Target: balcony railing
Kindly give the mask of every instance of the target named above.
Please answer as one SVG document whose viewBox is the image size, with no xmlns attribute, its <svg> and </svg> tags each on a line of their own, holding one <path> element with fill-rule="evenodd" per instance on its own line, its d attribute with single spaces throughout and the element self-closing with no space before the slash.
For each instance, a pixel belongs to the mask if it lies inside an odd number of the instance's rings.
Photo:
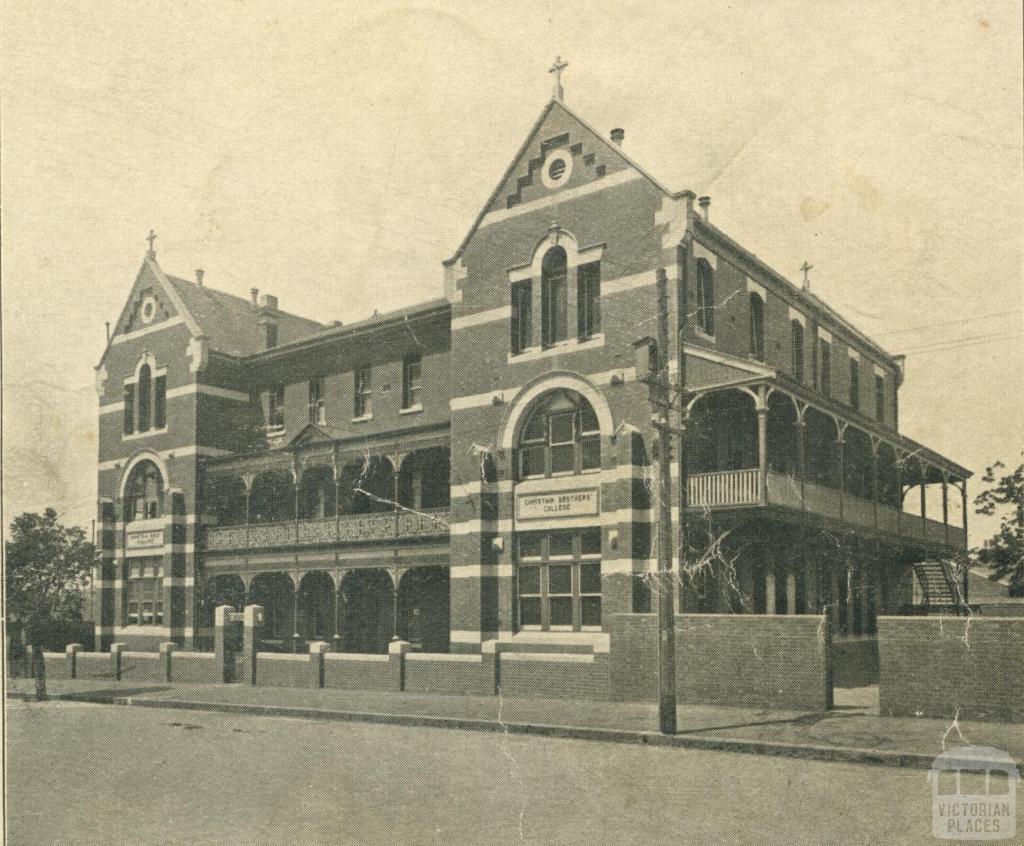
<svg viewBox="0 0 1024 846">
<path fill-rule="evenodd" d="M 966 534 L 963 528 L 928 519 L 815 483 L 799 480 L 787 475 L 768 471 L 766 479 L 766 500 L 762 502 L 759 481 L 759 470 L 754 468 L 691 475 L 688 481 L 688 506 L 694 509 L 766 505 L 780 506 L 809 512 L 863 527 L 939 545 L 946 545 L 961 548 L 966 545 Z"/>
<path fill-rule="evenodd" d="M 758 470 L 754 468 L 701 474 L 691 476 L 689 480 L 689 501 L 691 506 L 715 507 L 757 504 L 759 500 Z"/>
<path fill-rule="evenodd" d="M 244 526 L 209 527 L 206 532 L 206 550 L 221 551 L 251 548 L 268 548 L 288 546 L 302 546 L 448 537 L 450 509 L 444 508 L 341 516 L 337 518 L 291 521 L 275 523 L 256 523 Z"/>
</svg>

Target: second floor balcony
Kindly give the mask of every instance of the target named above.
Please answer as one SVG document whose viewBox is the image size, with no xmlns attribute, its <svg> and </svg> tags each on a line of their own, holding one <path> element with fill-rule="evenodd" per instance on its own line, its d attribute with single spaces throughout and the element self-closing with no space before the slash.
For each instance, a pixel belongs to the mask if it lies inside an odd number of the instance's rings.
<svg viewBox="0 0 1024 846">
<path fill-rule="evenodd" d="M 240 550 L 437 540 L 449 537 L 449 458 L 447 448 L 435 447 L 401 454 L 352 456 L 339 461 L 333 451 L 307 463 L 276 455 L 246 464 L 238 462 L 210 470 L 203 484 L 203 498 L 207 516 L 217 522 L 205 530 L 205 550 L 214 553 Z"/>
<path fill-rule="evenodd" d="M 965 549 L 966 543 L 968 471 L 896 433 L 866 426 L 855 415 L 813 405 L 785 385 L 755 384 L 700 394 L 693 400 L 687 434 L 687 505 L 691 512 L 769 506 L 806 514 L 949 552 Z"/>
</svg>

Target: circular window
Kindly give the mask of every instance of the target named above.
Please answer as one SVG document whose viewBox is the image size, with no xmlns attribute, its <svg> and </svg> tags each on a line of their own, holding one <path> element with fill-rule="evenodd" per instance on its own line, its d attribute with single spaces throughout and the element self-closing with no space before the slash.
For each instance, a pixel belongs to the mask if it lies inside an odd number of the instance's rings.
<svg viewBox="0 0 1024 846">
<path fill-rule="evenodd" d="M 151 297 L 147 297 L 143 302 L 140 309 L 140 314 L 144 323 L 150 323 L 154 318 L 156 314 L 156 301 Z"/>
<path fill-rule="evenodd" d="M 542 167 L 542 180 L 545 186 L 551 189 L 559 188 L 568 181 L 572 171 L 572 156 L 565 150 L 558 150 L 549 154 Z"/>
</svg>

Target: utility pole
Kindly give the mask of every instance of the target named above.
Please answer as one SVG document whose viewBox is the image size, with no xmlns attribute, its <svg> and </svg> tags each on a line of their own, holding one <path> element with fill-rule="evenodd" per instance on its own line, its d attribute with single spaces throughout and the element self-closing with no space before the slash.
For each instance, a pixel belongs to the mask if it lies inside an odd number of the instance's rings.
<svg viewBox="0 0 1024 846">
<path fill-rule="evenodd" d="M 657 440 L 659 476 L 659 507 L 657 571 L 658 631 L 659 725 L 662 734 L 675 734 L 677 729 L 676 712 L 676 669 L 673 585 L 672 572 L 673 540 L 671 518 L 672 495 L 671 474 L 671 436 L 678 431 L 671 426 L 669 414 L 672 404 L 668 370 L 668 306 L 667 275 L 664 269 L 657 269 L 657 340 L 646 338 L 636 341 L 638 378 L 647 382 Z"/>
</svg>

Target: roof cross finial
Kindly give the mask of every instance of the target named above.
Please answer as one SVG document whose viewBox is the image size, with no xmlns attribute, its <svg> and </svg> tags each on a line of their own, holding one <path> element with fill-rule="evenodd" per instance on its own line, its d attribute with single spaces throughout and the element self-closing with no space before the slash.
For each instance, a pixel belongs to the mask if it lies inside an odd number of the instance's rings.
<svg viewBox="0 0 1024 846">
<path fill-rule="evenodd" d="M 810 287 L 809 272 L 814 266 L 805 261 L 800 269 L 803 273 L 803 289 L 809 291 Z"/>
<path fill-rule="evenodd" d="M 154 248 L 154 241 L 156 240 L 157 236 L 154 231 L 151 229 L 146 239 L 149 243 L 149 247 L 147 257 L 151 259 L 156 259 L 156 254 Z"/>
<path fill-rule="evenodd" d="M 568 66 L 568 62 L 562 60 L 560 56 L 556 56 L 554 63 L 548 73 L 555 73 L 554 98 L 560 101 L 564 99 L 564 90 L 561 81 L 561 74 Z"/>
</svg>

